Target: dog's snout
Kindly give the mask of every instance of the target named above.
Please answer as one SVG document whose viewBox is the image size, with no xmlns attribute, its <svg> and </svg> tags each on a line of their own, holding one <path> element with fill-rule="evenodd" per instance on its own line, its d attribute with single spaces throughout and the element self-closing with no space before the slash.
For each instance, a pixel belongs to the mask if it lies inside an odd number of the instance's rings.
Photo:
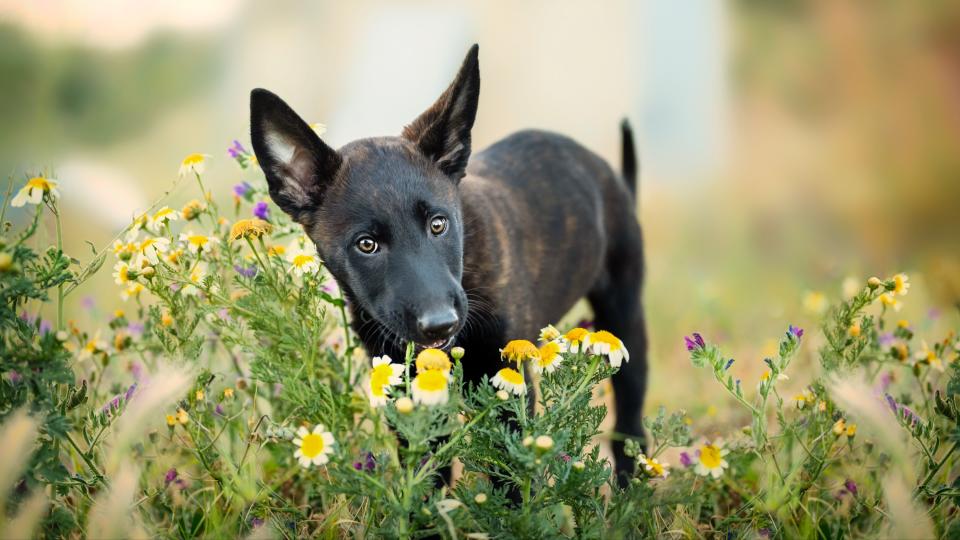
<svg viewBox="0 0 960 540">
<path fill-rule="evenodd" d="M 449 338 L 455 330 L 459 321 L 456 311 L 452 308 L 446 308 L 429 311 L 420 316 L 417 321 L 419 331 L 429 340 L 440 340 Z"/>
</svg>

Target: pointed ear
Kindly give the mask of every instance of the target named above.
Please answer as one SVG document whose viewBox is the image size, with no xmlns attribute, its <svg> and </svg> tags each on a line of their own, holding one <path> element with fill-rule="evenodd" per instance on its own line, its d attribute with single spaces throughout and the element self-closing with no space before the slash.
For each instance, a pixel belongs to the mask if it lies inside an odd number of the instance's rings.
<svg viewBox="0 0 960 540">
<path fill-rule="evenodd" d="M 277 205 L 299 223 L 306 224 L 314 210 L 322 203 L 325 190 L 334 177 L 341 164 L 341 159 L 337 152 L 323 143 L 314 131 L 279 97 L 265 89 L 254 89 L 251 93 L 250 105 L 251 115 L 251 138 L 254 151 L 268 182 L 270 195 Z"/>
<path fill-rule="evenodd" d="M 421 151 L 438 165 L 441 170 L 455 181 L 459 181 L 464 175 L 471 149 L 471 132 L 476 116 L 480 86 L 478 47 L 475 43 L 469 50 L 455 79 L 434 104 L 403 130 L 402 136 L 418 145 Z"/>
</svg>

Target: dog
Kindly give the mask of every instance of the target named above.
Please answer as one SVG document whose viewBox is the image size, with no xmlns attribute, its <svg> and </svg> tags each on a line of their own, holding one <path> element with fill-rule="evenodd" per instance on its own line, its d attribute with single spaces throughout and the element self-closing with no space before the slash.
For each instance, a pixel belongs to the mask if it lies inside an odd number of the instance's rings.
<svg viewBox="0 0 960 540">
<path fill-rule="evenodd" d="M 641 229 L 635 216 L 637 164 L 632 133 L 626 121 L 622 124 L 622 172 L 618 175 L 603 159 L 566 136 L 537 130 L 520 131 L 471 156 L 471 132 L 476 117 L 480 87 L 478 45 L 471 47 L 454 80 L 436 101 L 397 136 L 358 139 L 334 151 L 282 99 L 264 88 L 251 92 L 251 140 L 274 203 L 302 226 L 349 303 L 353 328 L 369 354 L 403 358 L 406 343 L 449 350 L 455 344 L 468 351 L 462 363 L 465 380 L 476 382 L 504 367 L 498 350 L 510 339 L 535 339 L 541 328 L 560 319 L 580 298 L 587 297 L 595 314 L 595 325 L 620 337 L 631 356 L 612 379 L 617 419 L 614 429 L 625 437 L 643 439 L 641 412 L 647 380 L 647 338 L 641 298 L 644 268 Z M 616 469 L 622 481 L 633 472 L 633 462 L 624 455 L 623 436 L 612 443 Z"/>
</svg>

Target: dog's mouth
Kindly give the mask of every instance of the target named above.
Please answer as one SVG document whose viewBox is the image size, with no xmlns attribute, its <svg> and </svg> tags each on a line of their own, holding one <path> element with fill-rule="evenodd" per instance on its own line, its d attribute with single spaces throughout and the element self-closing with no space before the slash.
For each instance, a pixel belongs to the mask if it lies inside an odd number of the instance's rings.
<svg viewBox="0 0 960 540">
<path fill-rule="evenodd" d="M 448 338 L 426 343 L 414 342 L 415 348 L 415 352 L 418 353 L 423 350 L 432 348 L 435 349 L 447 350 L 451 348 L 455 340 L 455 335 Z"/>
</svg>

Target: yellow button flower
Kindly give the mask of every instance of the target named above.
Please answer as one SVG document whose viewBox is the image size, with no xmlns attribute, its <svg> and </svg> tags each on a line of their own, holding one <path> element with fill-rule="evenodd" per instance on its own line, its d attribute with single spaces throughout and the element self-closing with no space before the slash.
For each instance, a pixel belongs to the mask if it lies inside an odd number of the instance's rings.
<svg viewBox="0 0 960 540">
<path fill-rule="evenodd" d="M 57 183 L 52 180 L 41 177 L 33 177 L 28 180 L 24 187 L 20 189 L 16 195 L 11 199 L 10 203 L 12 207 L 21 207 L 28 203 L 38 205 L 41 203 L 45 194 L 49 194 L 51 199 L 55 199 L 59 197 L 59 193 L 56 189 Z"/>
<path fill-rule="evenodd" d="M 428 370 L 437 370 L 445 372 L 449 372 L 452 368 L 452 364 L 444 351 L 434 348 L 426 348 L 418 354 L 415 362 L 416 368 L 418 373 Z"/>
<path fill-rule="evenodd" d="M 317 424 L 312 431 L 308 431 L 306 427 L 301 426 L 297 432 L 297 436 L 293 442 L 298 448 L 294 453 L 294 457 L 297 458 L 302 467 L 308 468 L 312 465 L 325 465 L 329 460 L 329 456 L 333 451 L 333 447 L 335 440 L 331 432 L 325 430 L 323 424 Z"/>
<path fill-rule="evenodd" d="M 528 340 L 511 340 L 501 351 L 501 357 L 505 360 L 518 363 L 518 364 L 526 360 L 534 360 L 539 358 L 540 353 L 536 346 Z"/>
<path fill-rule="evenodd" d="M 205 169 L 205 163 L 207 155 L 199 153 L 191 153 L 182 160 L 178 173 L 182 177 L 191 173 L 199 175 L 203 173 Z"/>
<path fill-rule="evenodd" d="M 526 387 L 523 375 L 518 371 L 511 368 L 503 368 L 491 379 L 491 383 L 497 388 L 502 390 L 509 391 L 517 395 L 523 395 L 526 391 Z"/>
<path fill-rule="evenodd" d="M 253 218 L 239 220 L 231 227 L 230 236 L 231 240 L 238 240 L 242 238 L 258 238 L 272 233 L 273 227 L 270 223 L 260 219 Z"/>
</svg>

